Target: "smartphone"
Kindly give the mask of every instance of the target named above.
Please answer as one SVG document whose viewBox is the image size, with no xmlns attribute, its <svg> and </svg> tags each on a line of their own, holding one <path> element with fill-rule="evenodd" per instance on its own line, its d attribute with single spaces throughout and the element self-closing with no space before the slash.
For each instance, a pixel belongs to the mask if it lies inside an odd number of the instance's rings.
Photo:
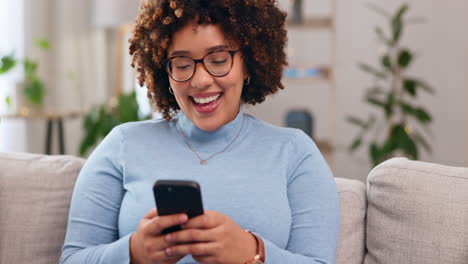
<svg viewBox="0 0 468 264">
<path fill-rule="evenodd" d="M 188 215 L 189 219 L 203 214 L 204 212 L 202 202 L 200 187 L 198 183 L 194 181 L 180 180 L 157 180 L 153 187 L 153 191 L 157 209 L 158 211 L 158 215 L 167 215 L 185 213 Z M 165 234 L 181 230 L 180 224 L 166 229 L 161 234 Z"/>
</svg>

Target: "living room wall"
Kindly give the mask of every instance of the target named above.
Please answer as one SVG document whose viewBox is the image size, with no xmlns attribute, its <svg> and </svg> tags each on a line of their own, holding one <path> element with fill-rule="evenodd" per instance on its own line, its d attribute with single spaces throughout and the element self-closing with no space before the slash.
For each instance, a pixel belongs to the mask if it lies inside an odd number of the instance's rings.
<svg viewBox="0 0 468 264">
<path fill-rule="evenodd" d="M 417 51 L 416 61 L 412 68 L 412 73 L 426 80 L 436 88 L 437 92 L 435 96 L 422 96 L 421 101 L 433 115 L 434 121 L 431 130 L 433 155 L 424 154 L 421 159 L 456 166 L 468 166 L 468 104 L 465 103 L 468 98 L 468 37 L 467 24 L 468 2 L 464 0 L 453 0 L 449 3 L 437 0 L 410 0 L 411 14 L 426 16 L 427 24 L 410 26 L 405 34 L 405 43 Z M 337 41 L 336 78 L 337 83 L 336 114 L 337 125 L 335 131 L 324 130 L 318 122 L 318 136 L 334 133 L 337 140 L 337 149 L 334 153 L 334 176 L 364 180 L 370 168 L 365 151 L 361 151 L 354 155 L 350 155 L 345 150 L 357 131 L 354 127 L 345 122 L 344 117 L 351 113 L 361 115 L 373 110 L 364 104 L 362 98 L 365 90 L 371 83 L 369 76 L 358 69 L 357 63 L 361 61 L 376 63 L 379 46 L 374 35 L 374 26 L 378 24 L 383 25 L 386 21 L 365 7 L 369 0 L 337 0 Z M 53 85 L 46 103 L 51 107 L 61 109 L 78 104 L 71 88 L 57 71 L 68 65 L 64 43 L 72 43 L 77 40 L 73 34 L 65 34 L 74 27 L 53 23 L 60 16 L 64 22 L 67 17 L 59 10 L 74 10 L 77 1 L 62 0 L 25 0 L 27 17 L 25 28 L 26 43 L 31 43 L 32 37 L 46 37 L 59 44 L 59 49 L 52 50 L 43 60 L 47 63 L 41 69 L 47 82 Z M 316 89 L 294 91 L 294 87 L 287 87 L 287 91 L 283 92 L 254 109 L 257 116 L 278 125 L 284 125 L 282 121 L 288 109 L 293 108 L 299 99 L 310 98 L 310 104 L 319 103 Z M 92 80 L 95 86 L 89 85 L 90 75 L 76 89 L 85 94 L 80 104 L 88 105 L 105 100 L 113 87 L 103 71 L 103 79 Z M 32 122 L 27 129 L 27 152 L 43 152 L 43 148 L 45 125 L 40 122 Z M 111 60 L 112 46 L 107 46 L 105 33 L 91 30 L 83 26 L 83 32 L 91 33 L 90 37 L 101 49 L 90 55 L 99 58 L 98 63 L 105 65 Z M 66 123 L 67 153 L 76 155 L 81 134 L 81 123 L 75 120 Z M 386 0 L 374 0 L 373 2 L 393 12 L 403 1 Z M 85 17 L 78 18 L 78 14 L 69 13 L 69 20 L 83 19 L 87 21 Z M 27 46 L 26 55 L 37 55 L 32 47 Z M 311 4 L 314 0 L 306 0 L 306 8 L 321 8 Z M 310 43 L 304 43 L 304 49 L 310 48 Z"/>
<path fill-rule="evenodd" d="M 468 124 L 466 120 L 468 92 L 468 32 L 465 28 L 468 24 L 468 2 L 464 0 L 443 1 L 431 0 L 411 0 L 411 14 L 427 17 L 427 24 L 409 26 L 405 38 L 407 46 L 416 50 L 416 60 L 411 69 L 411 74 L 418 76 L 432 84 L 436 90 L 435 96 L 423 96 L 419 99 L 430 111 L 433 115 L 434 120 L 431 131 L 431 143 L 433 150 L 431 155 L 423 154 L 420 159 L 455 166 L 468 166 Z M 339 37 L 338 86 L 341 91 L 338 102 L 338 115 L 341 117 L 350 112 L 356 113 L 366 111 L 361 99 L 365 88 L 370 84 L 369 76 L 356 69 L 356 61 L 376 62 L 376 55 L 369 52 L 379 50 L 373 33 L 374 25 L 385 23 L 380 17 L 364 8 L 365 0 L 341 1 L 339 8 Z M 349 173 L 354 177 L 364 179 L 366 170 L 352 159 L 345 153 L 339 153 L 337 157 L 337 164 L 341 165 L 335 169 L 337 176 L 344 176 Z M 345 121 L 338 126 L 338 138 L 349 143 L 349 134 L 355 132 Z M 379 0 L 374 2 L 393 11 L 402 1 L 387 1 Z M 348 88 L 351 83 L 353 88 Z"/>
<path fill-rule="evenodd" d="M 468 2 L 464 0 L 455 0 L 448 2 L 433 0 L 416 0 L 406 1 L 374 0 L 373 3 L 393 12 L 404 2 L 410 3 L 410 14 L 427 18 L 426 24 L 408 26 L 404 38 L 404 44 L 416 51 L 415 63 L 411 68 L 410 73 L 427 81 L 437 90 L 435 96 L 422 96 L 419 100 L 433 115 L 434 120 L 430 130 L 430 140 L 433 154 L 423 154 L 420 159 L 455 166 L 468 166 L 468 105 L 466 101 L 468 97 L 468 32 L 465 28 L 468 24 Z M 325 130 L 318 115 L 317 119 L 317 137 L 326 138 L 328 133 L 336 133 L 337 145 L 334 154 L 333 170 L 336 176 L 364 180 L 371 166 L 367 157 L 367 150 L 358 151 L 355 155 L 350 155 L 346 150 L 357 132 L 356 128 L 345 121 L 345 117 L 350 114 L 361 116 L 374 109 L 367 106 L 363 100 L 364 92 L 372 83 L 371 77 L 357 68 L 357 62 L 366 62 L 376 65 L 379 47 L 374 31 L 376 25 L 386 26 L 386 20 L 366 7 L 368 0 L 337 0 L 337 50 L 336 73 L 337 83 L 336 114 L 337 126 L 336 131 Z M 284 125 L 283 119 L 288 109 L 294 109 L 298 102 L 302 103 L 309 98 L 310 103 L 322 105 L 323 98 L 320 93 L 321 85 L 312 83 L 309 90 L 294 91 L 295 87 L 291 86 L 274 98 L 273 103 L 266 103 L 253 111 L 256 115 L 279 125 Z M 313 50 L 313 42 L 298 43 L 301 50 Z M 317 8 L 312 1 L 304 1 L 306 9 Z M 317 5 L 324 4 L 317 0 Z M 297 36 L 289 36 L 294 40 Z"/>
</svg>

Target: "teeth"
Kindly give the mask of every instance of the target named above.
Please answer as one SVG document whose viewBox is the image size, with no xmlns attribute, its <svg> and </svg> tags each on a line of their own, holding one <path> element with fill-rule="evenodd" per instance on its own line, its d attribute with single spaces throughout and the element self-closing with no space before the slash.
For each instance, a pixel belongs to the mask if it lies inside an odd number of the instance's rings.
<svg viewBox="0 0 468 264">
<path fill-rule="evenodd" d="M 215 95 L 210 97 L 202 98 L 197 98 L 193 97 L 194 101 L 198 104 L 204 104 L 209 103 L 216 100 L 220 97 L 220 94 Z"/>
</svg>

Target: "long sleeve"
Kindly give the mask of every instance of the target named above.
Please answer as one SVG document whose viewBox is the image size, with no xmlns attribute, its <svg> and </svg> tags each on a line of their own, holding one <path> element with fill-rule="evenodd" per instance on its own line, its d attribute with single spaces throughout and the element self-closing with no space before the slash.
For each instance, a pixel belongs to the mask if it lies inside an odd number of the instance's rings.
<svg viewBox="0 0 468 264">
<path fill-rule="evenodd" d="M 291 162 L 295 168 L 289 178 L 288 187 L 288 196 L 292 217 L 291 231 L 286 250 L 278 247 L 273 243 L 264 239 L 265 244 L 266 264 L 280 264 L 284 263 L 293 264 L 317 263 L 328 264 L 335 263 L 336 252 L 338 240 L 339 228 L 339 205 L 338 196 L 335 183 L 331 172 L 315 144 L 308 137 L 302 133 L 297 133 L 297 147 L 293 150 L 301 153 L 303 158 L 295 162 Z"/>
<path fill-rule="evenodd" d="M 89 158 L 81 171 L 76 183 L 72 198 L 65 241 L 60 262 L 62 264 L 78 264 L 86 263 L 90 264 L 105 263 L 114 264 L 129 263 L 129 234 L 119 239 L 118 226 L 118 220 L 120 208 L 124 193 L 122 178 L 124 168 L 121 158 L 123 139 L 122 133 L 117 127 L 102 141 Z"/>
</svg>

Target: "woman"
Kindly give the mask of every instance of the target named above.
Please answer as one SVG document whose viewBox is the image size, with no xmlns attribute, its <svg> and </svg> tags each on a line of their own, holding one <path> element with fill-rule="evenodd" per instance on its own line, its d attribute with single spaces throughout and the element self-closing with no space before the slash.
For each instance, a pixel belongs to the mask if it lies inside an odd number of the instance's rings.
<svg viewBox="0 0 468 264">
<path fill-rule="evenodd" d="M 114 129 L 92 154 L 82 170 L 76 184 L 71 204 L 68 228 L 61 263 L 319 263 L 334 263 L 339 224 L 339 214 L 337 194 L 333 178 L 320 152 L 309 138 L 299 130 L 272 126 L 243 113 L 242 103 L 256 104 L 262 102 L 267 94 L 272 94 L 283 88 L 281 82 L 282 70 L 286 64 L 284 49 L 286 39 L 285 14 L 277 8 L 274 0 L 221 0 L 191 1 L 162 0 L 144 2 L 137 18 L 130 49 L 141 83 L 147 84 L 149 96 L 166 119 L 123 124 Z M 159 179 L 177 179 L 194 180 L 200 183 L 205 213 L 189 220 L 186 215 L 158 216 L 152 192 L 152 184 Z M 168 235 L 160 234 L 163 229 L 183 223 L 183 229 Z"/>
</svg>

